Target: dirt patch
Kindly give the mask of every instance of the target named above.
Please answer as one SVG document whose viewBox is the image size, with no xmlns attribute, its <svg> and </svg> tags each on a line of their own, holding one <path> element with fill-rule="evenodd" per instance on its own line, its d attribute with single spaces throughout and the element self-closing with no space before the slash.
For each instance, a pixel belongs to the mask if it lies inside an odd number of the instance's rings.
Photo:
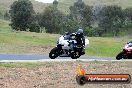
<svg viewBox="0 0 132 88">
<path fill-rule="evenodd" d="M 0 67 L 0 88 L 98 88 L 132 88 L 132 83 L 128 84 L 87 84 L 83 86 L 78 85 L 76 82 L 75 78 L 77 70 L 77 68 L 80 64 L 87 72 L 87 73 L 96 74 L 128 74 L 132 75 L 132 66 L 131 62 L 99 62 L 95 61 L 91 62 L 82 62 L 76 61 L 78 62 L 51 62 L 37 63 L 41 65 L 32 66 L 34 67 L 22 66 L 23 67 L 17 65 L 15 65 L 19 67 L 3 67 L 5 66 Z M 11 63 L 9 64 L 13 64 L 15 63 Z"/>
<path fill-rule="evenodd" d="M 33 53 L 40 54 L 48 54 L 53 47 L 54 46 L 34 46 L 26 48 L 29 50 L 25 50 L 29 53 Z"/>
<path fill-rule="evenodd" d="M 45 46 L 36 46 L 26 45 L 28 46 L 24 45 L 26 46 L 18 45 L 20 46 L 16 46 L 10 45 L 12 46 L 6 45 L 8 46 L 5 45 L 1 47 L 0 48 L 1 51 L 0 52 L 2 52 L 3 54 L 3 52 L 7 53 L 16 54 L 48 54 L 50 51 L 54 46 L 47 45 Z"/>
</svg>

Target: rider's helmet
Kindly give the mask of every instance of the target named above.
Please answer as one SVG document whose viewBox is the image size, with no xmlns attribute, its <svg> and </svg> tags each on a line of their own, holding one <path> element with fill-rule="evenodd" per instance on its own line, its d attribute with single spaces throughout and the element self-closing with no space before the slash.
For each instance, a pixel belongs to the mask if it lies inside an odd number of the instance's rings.
<svg viewBox="0 0 132 88">
<path fill-rule="evenodd" d="M 65 32 L 65 35 L 69 35 L 70 33 L 69 32 Z"/>
<path fill-rule="evenodd" d="M 128 46 L 131 47 L 132 47 L 132 42 L 129 42 Z"/>
<path fill-rule="evenodd" d="M 78 33 L 83 33 L 83 29 L 81 28 L 79 28 L 77 32 Z"/>
<path fill-rule="evenodd" d="M 83 36 L 83 29 L 81 28 L 79 28 L 77 32 L 77 35 Z"/>
</svg>

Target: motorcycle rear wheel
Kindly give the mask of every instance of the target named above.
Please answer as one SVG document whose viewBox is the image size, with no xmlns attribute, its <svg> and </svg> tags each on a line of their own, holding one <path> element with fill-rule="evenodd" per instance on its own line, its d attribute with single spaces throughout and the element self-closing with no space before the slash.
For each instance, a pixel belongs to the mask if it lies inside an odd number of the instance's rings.
<svg viewBox="0 0 132 88">
<path fill-rule="evenodd" d="M 71 52 L 71 57 L 72 59 L 76 59 L 80 57 L 80 55 L 77 55 L 74 51 L 72 54 Z"/>
</svg>

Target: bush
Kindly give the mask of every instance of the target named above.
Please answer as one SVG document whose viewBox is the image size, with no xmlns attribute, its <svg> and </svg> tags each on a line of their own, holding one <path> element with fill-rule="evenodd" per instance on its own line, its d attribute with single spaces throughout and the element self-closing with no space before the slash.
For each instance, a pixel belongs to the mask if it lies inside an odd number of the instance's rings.
<svg viewBox="0 0 132 88">
<path fill-rule="evenodd" d="M 95 35 L 95 30 L 92 28 L 86 27 L 86 29 L 84 31 L 85 35 L 91 37 Z"/>
<path fill-rule="evenodd" d="M 29 29 L 31 29 L 28 31 L 32 32 L 36 32 L 39 33 L 40 31 L 40 27 L 38 23 L 34 22 L 33 21 L 30 25 Z"/>
</svg>

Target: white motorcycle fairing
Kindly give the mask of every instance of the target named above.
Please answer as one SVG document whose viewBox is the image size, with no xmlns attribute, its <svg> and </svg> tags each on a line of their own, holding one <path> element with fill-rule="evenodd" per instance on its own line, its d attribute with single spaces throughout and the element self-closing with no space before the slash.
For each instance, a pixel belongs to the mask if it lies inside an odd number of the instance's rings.
<svg viewBox="0 0 132 88">
<path fill-rule="evenodd" d="M 69 42 L 73 42 L 76 43 L 76 40 L 67 40 L 63 37 L 65 36 L 61 36 L 59 39 L 59 40 L 58 44 L 62 45 L 62 49 L 68 49 L 66 50 L 70 49 Z M 85 47 L 89 45 L 89 39 L 85 39 Z"/>
<path fill-rule="evenodd" d="M 62 49 L 70 49 L 69 45 L 68 47 L 69 43 L 68 41 L 70 40 L 66 40 L 65 41 L 64 36 L 61 36 L 59 39 L 59 40 L 58 44 L 62 45 Z"/>
<path fill-rule="evenodd" d="M 88 46 L 89 44 L 89 40 L 87 39 L 85 39 L 85 46 Z"/>
</svg>

